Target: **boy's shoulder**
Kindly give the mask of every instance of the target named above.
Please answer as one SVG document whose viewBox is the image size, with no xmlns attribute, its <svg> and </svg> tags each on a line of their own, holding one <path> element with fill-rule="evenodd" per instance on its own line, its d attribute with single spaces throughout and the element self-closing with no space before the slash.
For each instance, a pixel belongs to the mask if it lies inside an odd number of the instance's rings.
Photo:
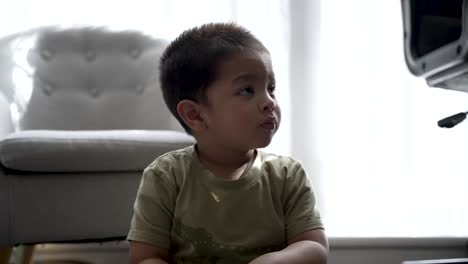
<svg viewBox="0 0 468 264">
<path fill-rule="evenodd" d="M 299 170 L 303 170 L 303 165 L 300 161 L 290 156 L 285 156 L 261 151 L 257 152 L 261 155 L 261 160 L 262 166 L 266 170 L 270 172 L 274 172 L 280 175 L 287 176 Z"/>
<path fill-rule="evenodd" d="M 293 163 L 300 163 L 300 161 L 290 156 L 283 155 L 267 152 L 261 150 L 257 150 L 258 152 L 261 156 L 264 162 L 277 163 L 281 163 L 279 164 L 286 163 L 286 164 Z"/>
<path fill-rule="evenodd" d="M 166 171 L 164 172 L 172 171 L 175 169 L 184 169 L 185 167 L 189 167 L 193 157 L 194 145 L 180 149 L 174 150 L 166 153 L 159 156 L 151 163 L 147 166 L 145 170 L 160 171 Z"/>
</svg>

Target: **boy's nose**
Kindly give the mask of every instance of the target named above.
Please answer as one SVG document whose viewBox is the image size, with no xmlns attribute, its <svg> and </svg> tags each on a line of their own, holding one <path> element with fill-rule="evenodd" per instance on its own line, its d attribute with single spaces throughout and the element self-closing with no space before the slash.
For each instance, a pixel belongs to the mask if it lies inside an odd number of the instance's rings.
<svg viewBox="0 0 468 264">
<path fill-rule="evenodd" d="M 268 112 L 272 112 L 277 107 L 277 103 L 275 98 L 268 94 L 265 98 L 262 105 L 262 111 Z"/>
</svg>

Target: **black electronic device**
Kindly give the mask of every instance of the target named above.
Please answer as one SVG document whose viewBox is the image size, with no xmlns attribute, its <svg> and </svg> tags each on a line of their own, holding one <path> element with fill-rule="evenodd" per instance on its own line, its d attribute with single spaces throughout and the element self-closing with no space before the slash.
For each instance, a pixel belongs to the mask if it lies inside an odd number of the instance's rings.
<svg viewBox="0 0 468 264">
<path fill-rule="evenodd" d="M 406 63 L 411 73 L 416 76 L 424 77 L 429 87 L 436 87 L 465 92 L 468 92 L 468 0 L 401 0 L 403 13 L 404 45 L 404 50 Z M 438 122 L 439 127 L 451 128 L 464 120 L 466 116 L 467 112 L 462 112 L 443 119 Z"/>
<path fill-rule="evenodd" d="M 425 78 L 429 86 L 456 90 L 468 92 L 468 18 L 468 1 L 460 0 L 402 0 L 404 35 L 404 45 L 405 57 L 407 65 L 412 74 Z"/>
</svg>

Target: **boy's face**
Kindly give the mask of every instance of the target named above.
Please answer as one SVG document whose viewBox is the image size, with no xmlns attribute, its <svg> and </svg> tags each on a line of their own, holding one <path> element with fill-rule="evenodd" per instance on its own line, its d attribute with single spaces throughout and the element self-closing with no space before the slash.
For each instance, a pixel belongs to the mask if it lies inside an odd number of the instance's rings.
<svg viewBox="0 0 468 264">
<path fill-rule="evenodd" d="M 280 108 L 275 97 L 275 82 L 270 55 L 265 51 L 251 51 L 247 52 L 236 53 L 223 62 L 219 66 L 217 79 L 207 88 L 207 102 L 202 105 L 207 135 L 210 141 L 221 145 L 228 146 L 241 150 L 249 150 L 255 148 L 260 148 L 268 146 L 279 126 L 281 119 Z"/>
</svg>

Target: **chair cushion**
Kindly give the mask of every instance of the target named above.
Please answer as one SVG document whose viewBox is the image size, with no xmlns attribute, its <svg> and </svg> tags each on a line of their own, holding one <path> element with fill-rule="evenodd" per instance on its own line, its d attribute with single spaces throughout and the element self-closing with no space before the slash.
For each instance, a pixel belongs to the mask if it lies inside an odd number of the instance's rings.
<svg viewBox="0 0 468 264">
<path fill-rule="evenodd" d="M 38 130 L 26 130 L 13 133 L 0 141 L 0 161 L 3 166 L 9 169 L 25 171 L 44 172 L 99 172 L 132 171 L 142 170 L 157 157 L 166 152 L 194 144 L 194 139 L 186 134 L 178 131 L 152 130 L 124 130 L 78 131 Z"/>
</svg>

